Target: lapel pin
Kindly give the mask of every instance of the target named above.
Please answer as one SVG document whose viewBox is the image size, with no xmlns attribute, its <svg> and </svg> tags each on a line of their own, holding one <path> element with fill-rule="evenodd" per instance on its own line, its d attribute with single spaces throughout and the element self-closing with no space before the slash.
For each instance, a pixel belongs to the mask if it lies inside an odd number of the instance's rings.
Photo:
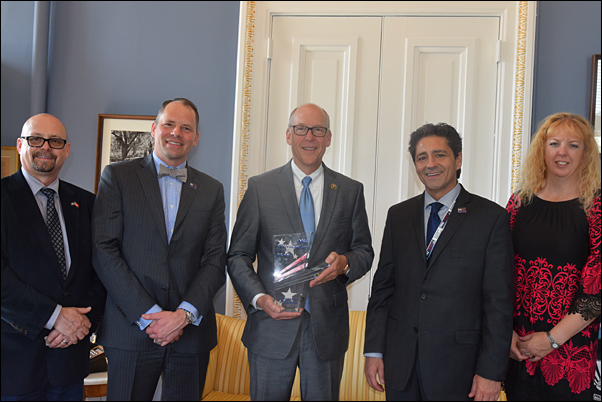
<svg viewBox="0 0 602 402">
<path fill-rule="evenodd" d="M 197 185 L 192 183 L 190 183 L 190 187 L 196 190 L 197 189 Z"/>
<path fill-rule="evenodd" d="M 336 190 L 337 189 L 337 185 L 333 183 L 330 185 L 330 187 L 332 190 Z"/>
<path fill-rule="evenodd" d="M 458 213 L 467 213 L 467 211 L 465 207 L 458 208 Z"/>
<path fill-rule="evenodd" d="M 73 202 L 72 201 L 71 206 L 75 206 L 75 207 L 79 208 L 79 204 L 77 202 Z"/>
</svg>

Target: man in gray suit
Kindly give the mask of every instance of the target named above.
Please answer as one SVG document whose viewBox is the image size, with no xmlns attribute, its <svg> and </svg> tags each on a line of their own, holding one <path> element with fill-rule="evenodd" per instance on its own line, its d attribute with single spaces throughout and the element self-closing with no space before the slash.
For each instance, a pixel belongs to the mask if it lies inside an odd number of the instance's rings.
<svg viewBox="0 0 602 402">
<path fill-rule="evenodd" d="M 242 341 L 248 349 L 252 400 L 289 400 L 297 366 L 301 374 L 301 392 L 303 400 L 338 400 L 340 382 L 349 335 L 347 286 L 364 275 L 370 268 L 374 257 L 366 212 L 362 184 L 329 169 L 322 163 L 322 158 L 331 141 L 328 113 L 312 103 L 296 108 L 291 114 L 286 135 L 287 142 L 292 148 L 293 160 L 281 167 L 250 179 L 247 191 L 240 205 L 228 255 L 229 274 L 248 315 Z M 331 264 L 319 277 L 310 282 L 306 308 L 297 313 L 285 312 L 273 302 L 274 286 L 273 235 L 316 232 L 308 266 L 312 267 L 324 262 Z M 300 204 L 302 209 L 311 204 L 310 212 L 301 217 Z M 257 272 L 252 268 L 256 255 L 258 261 Z"/>
<path fill-rule="evenodd" d="M 197 400 L 201 397 L 210 351 L 218 344 L 213 298 L 225 281 L 225 252 L 226 232 L 224 214 L 224 195 L 221 183 L 187 165 L 187 154 L 198 142 L 198 110 L 188 99 L 178 98 L 164 102 L 150 131 L 155 141 L 154 152 L 147 157 L 106 166 L 102 174 L 93 215 L 94 265 L 108 292 L 105 317 L 99 332 L 100 343 L 104 346 L 109 363 L 108 400 L 152 399 L 160 374 L 163 379 L 163 400 Z"/>
</svg>

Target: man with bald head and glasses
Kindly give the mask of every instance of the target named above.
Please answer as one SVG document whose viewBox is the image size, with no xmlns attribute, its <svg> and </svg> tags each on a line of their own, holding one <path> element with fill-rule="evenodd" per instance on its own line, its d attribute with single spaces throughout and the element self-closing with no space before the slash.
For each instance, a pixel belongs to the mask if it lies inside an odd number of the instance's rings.
<svg viewBox="0 0 602 402">
<path fill-rule="evenodd" d="M 92 266 L 91 220 L 94 194 L 59 179 L 58 175 L 70 152 L 65 126 L 51 114 L 38 114 L 27 120 L 17 141 L 17 150 L 20 155 L 21 167 L 14 175 L 1 179 L 2 273 L 2 320 L 1 324 L 2 364 L 2 400 L 83 400 L 83 380 L 89 371 L 89 344 L 86 336 L 94 330 L 103 312 L 106 293 Z"/>
<path fill-rule="evenodd" d="M 286 165 L 249 179 L 247 191 L 240 205 L 228 255 L 228 268 L 230 277 L 248 315 L 242 341 L 248 349 L 250 372 L 250 392 L 252 400 L 289 400 L 297 366 L 300 370 L 301 392 L 302 400 L 339 400 L 339 389 L 345 355 L 348 345 L 349 334 L 347 286 L 359 279 L 370 269 L 374 255 L 371 242 L 362 184 L 326 167 L 321 160 L 332 138 L 328 113 L 316 104 L 305 104 L 292 111 L 286 133 L 286 141 L 291 147 L 293 158 Z M 274 301 L 274 270 L 273 239 L 275 235 L 301 233 L 315 233 L 308 266 L 313 267 L 325 262 L 331 264 L 303 290 L 308 295 L 301 312 L 284 312 Z M 257 257 L 257 272 L 252 266 Z"/>
</svg>

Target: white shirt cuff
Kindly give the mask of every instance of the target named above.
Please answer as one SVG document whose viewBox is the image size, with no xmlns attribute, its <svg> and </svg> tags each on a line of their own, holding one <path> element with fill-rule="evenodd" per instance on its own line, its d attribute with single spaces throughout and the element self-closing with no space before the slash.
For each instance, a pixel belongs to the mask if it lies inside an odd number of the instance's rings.
<svg viewBox="0 0 602 402">
<path fill-rule="evenodd" d="M 258 298 L 266 294 L 262 293 L 259 293 L 254 297 L 252 301 L 252 305 L 255 309 L 260 310 L 262 310 L 262 308 L 258 306 L 257 307 L 256 301 L 257 303 Z"/>
</svg>

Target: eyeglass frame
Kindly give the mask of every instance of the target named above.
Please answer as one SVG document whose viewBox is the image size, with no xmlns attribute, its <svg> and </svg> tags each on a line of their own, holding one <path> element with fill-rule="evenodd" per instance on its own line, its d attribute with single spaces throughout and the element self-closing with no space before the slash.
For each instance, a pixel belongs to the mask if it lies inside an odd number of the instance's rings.
<svg viewBox="0 0 602 402">
<path fill-rule="evenodd" d="M 58 138 L 46 138 L 38 136 L 21 136 L 20 138 L 25 140 L 27 143 L 29 147 L 38 148 L 42 148 L 47 141 L 49 146 L 52 149 L 58 149 L 56 150 L 64 149 L 68 141 L 64 139 Z M 29 138 L 34 138 L 41 139 L 43 140 L 42 144 L 37 146 L 33 145 L 30 144 L 30 142 Z M 62 147 L 58 148 L 51 145 L 50 141 L 62 141 L 63 143 Z"/>
<path fill-rule="evenodd" d="M 294 135 L 301 136 L 306 136 L 310 130 L 315 137 L 321 138 L 325 137 L 328 132 L 330 128 L 318 126 L 310 127 L 302 125 L 292 125 L 288 127 L 291 128 Z M 295 131 L 295 127 L 303 127 L 307 128 L 307 131 L 303 134 L 297 134 Z M 314 131 L 312 130 L 316 129 L 320 129 L 320 128 L 326 130 L 324 134 L 325 135 L 316 135 Z"/>
</svg>

